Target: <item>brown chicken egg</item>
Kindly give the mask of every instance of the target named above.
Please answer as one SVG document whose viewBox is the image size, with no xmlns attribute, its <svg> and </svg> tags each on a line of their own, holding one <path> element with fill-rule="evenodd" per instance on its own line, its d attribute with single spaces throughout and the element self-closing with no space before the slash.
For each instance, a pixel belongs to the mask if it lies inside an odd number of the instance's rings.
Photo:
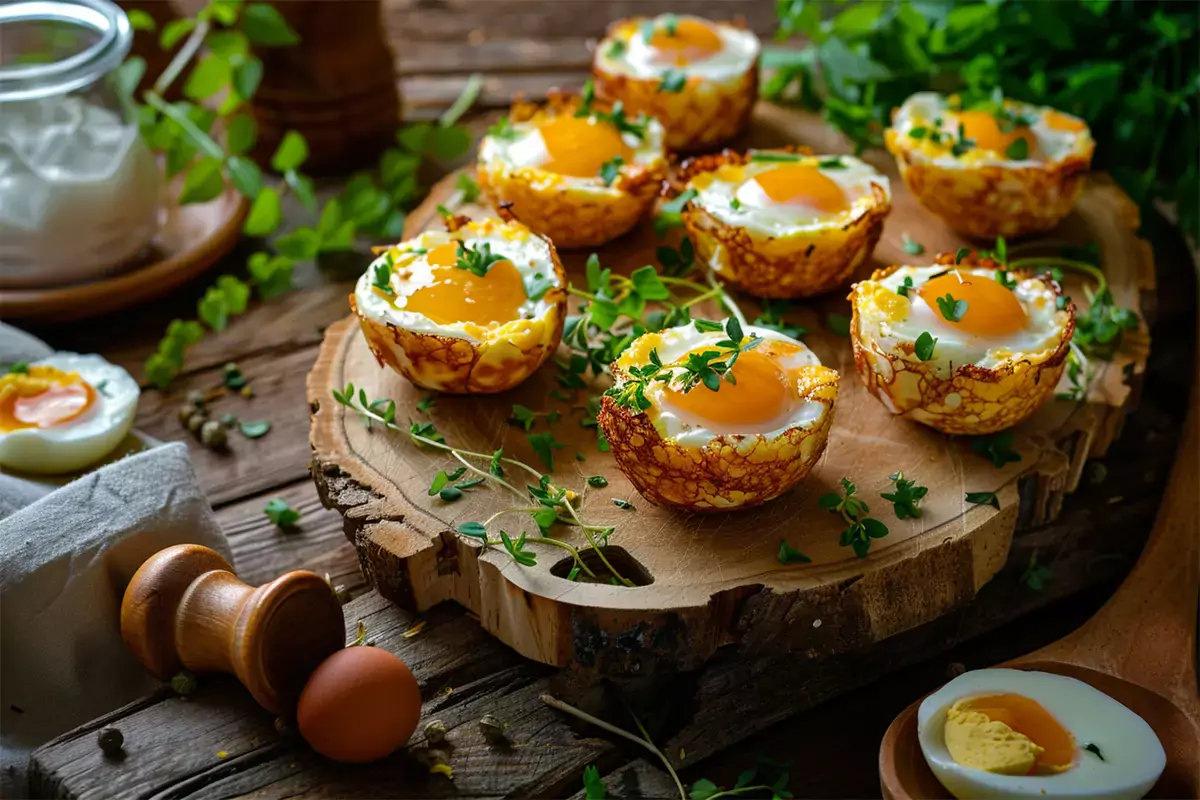
<svg viewBox="0 0 1200 800">
<path fill-rule="evenodd" d="M 421 708 L 421 696 L 417 682 L 408 666 L 393 654 L 375 647 L 352 646 L 334 653 L 318 666 L 303 689 L 298 705 L 297 720 L 300 733 L 315 751 L 332 760 L 349 763 L 363 763 L 380 760 L 406 744 L 418 724 Z"/>
</svg>

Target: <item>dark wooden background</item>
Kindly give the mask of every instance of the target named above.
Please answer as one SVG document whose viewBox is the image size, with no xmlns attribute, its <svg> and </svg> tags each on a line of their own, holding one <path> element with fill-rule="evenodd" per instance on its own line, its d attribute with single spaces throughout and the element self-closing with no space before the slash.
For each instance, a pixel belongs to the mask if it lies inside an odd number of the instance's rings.
<svg viewBox="0 0 1200 800">
<path fill-rule="evenodd" d="M 792 763 L 791 789 L 801 797 L 864 797 L 878 794 L 875 764 L 879 739 L 895 712 L 942 681 L 952 662 L 978 668 L 1039 646 L 1074 628 L 1099 606 L 1128 568 L 1149 531 L 1174 450 L 1192 376 L 1195 287 L 1192 263 L 1184 243 L 1158 220 L 1148 221 L 1156 240 L 1160 292 L 1153 330 L 1155 344 L 1138 409 L 1104 467 L 1097 466 L 1056 525 L 1019 536 L 1008 566 L 985 590 L 980 605 L 913 634 L 908 652 L 841 659 L 823 669 L 855 671 L 862 689 L 785 720 L 729 748 L 723 747 L 776 718 L 771 697 L 757 695 L 755 673 L 728 667 L 692 685 L 704 697 L 706 725 L 664 693 L 656 719 L 656 739 L 672 743 L 690 781 L 703 776 L 728 786 L 761 755 Z M 308 415 L 303 384 L 325 326 L 347 314 L 346 297 L 366 261 L 363 251 L 301 265 L 296 272 L 299 290 L 253 309 L 189 351 L 186 370 L 167 393 L 146 389 L 136 426 L 159 439 L 189 441 L 200 479 L 230 540 L 240 576 L 254 584 L 296 567 L 328 573 L 353 596 L 367 591 L 338 515 L 322 509 L 308 474 Z M 404 109 L 411 119 L 434 117 L 456 97 L 470 72 L 485 73 L 481 107 L 504 106 L 520 93 L 537 97 L 549 87 L 581 84 L 590 58 L 589 43 L 616 17 L 682 10 L 718 18 L 742 16 L 765 38 L 773 31 L 773 1 L 752 0 L 384 0 L 384 21 L 395 52 Z M 230 737 L 256 737 L 245 764 L 206 777 L 173 761 L 168 747 L 129 764 L 115 779 L 81 738 L 65 741 L 46 756 L 44 788 L 65 794 L 87 791 L 104 797 L 156 787 L 175 796 L 239 794 L 270 784 L 265 794 L 335 794 L 351 792 L 384 796 L 399 793 L 372 771 L 307 773 L 310 756 L 272 739 L 270 727 L 235 684 L 214 680 L 207 694 L 189 708 L 166 702 L 141 706 L 115 718 L 182 748 L 218 746 L 222 724 Z M 457 686 L 490 675 L 484 695 L 499 703 L 508 691 L 540 684 L 547 672 L 489 641 L 458 607 L 439 608 L 431 616 L 441 634 L 403 639 L 398 633 L 412 621 L 367 597 L 348 609 L 386 627 L 377 635 L 432 670 L 423 681 L 427 699 L 445 682 Z M 109 317 L 30 329 L 59 348 L 98 352 L 138 376 L 170 319 L 194 316 L 195 302 L 216 272 L 154 303 Z M 214 412 L 272 421 L 272 432 L 256 442 L 232 435 L 230 453 L 218 454 L 199 447 L 176 421 L 176 410 L 187 390 L 219 387 L 224 363 L 237 362 L 252 384 L 254 397 L 227 396 L 214 403 Z M 579 788 L 577 760 L 560 765 L 549 754 L 500 766 L 492 783 L 458 784 L 461 795 L 569 794 Z M 896 666 L 997 625 L 994 608 L 1008 604 L 1028 606 L 1028 616 L 935 658 L 894 671 Z M 637 749 L 585 737 L 572 745 L 610 768 L 645 754 Z M 769 668 L 797 672 L 790 694 L 822 696 L 814 665 L 780 661 Z M 261 511 L 276 496 L 305 514 L 297 531 L 284 534 Z M 1020 575 L 1034 552 L 1057 573 L 1046 589 L 1036 592 L 1020 584 Z M 245 242 L 217 270 L 240 274 L 256 243 Z M 538 715 L 538 737 L 570 737 L 562 721 Z M 305 220 L 301 208 L 288 208 L 289 221 Z M 538 781 L 522 781 L 521 769 L 537 772 Z"/>
</svg>

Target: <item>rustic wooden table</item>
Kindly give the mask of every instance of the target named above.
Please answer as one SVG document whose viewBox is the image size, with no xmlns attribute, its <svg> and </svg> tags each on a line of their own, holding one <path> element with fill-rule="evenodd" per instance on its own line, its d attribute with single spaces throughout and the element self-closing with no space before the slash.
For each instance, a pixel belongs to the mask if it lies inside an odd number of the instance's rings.
<svg viewBox="0 0 1200 800">
<path fill-rule="evenodd" d="M 343 254 L 297 268 L 298 291 L 259 306 L 191 349 L 186 371 L 166 393 L 150 389 L 143 396 L 136 426 L 158 439 L 188 441 L 200 479 L 230 539 L 238 572 L 250 584 L 297 567 L 328 574 L 356 598 L 344 610 L 351 630 L 361 618 L 378 645 L 396 651 L 412 665 L 426 699 L 425 719 L 440 719 L 451 729 L 453 782 L 402 753 L 376 765 L 351 768 L 324 762 L 284 731 L 232 679 L 205 678 L 196 694 L 185 700 L 163 692 L 65 735 L 36 754 L 32 789 L 43 795 L 82 797 L 151 796 L 567 796 L 580 789 L 582 769 L 593 762 L 611 776 L 614 796 L 674 796 L 667 774 L 642 760 L 646 754 L 595 728 L 576 726 L 538 701 L 547 689 L 596 709 L 627 729 L 632 724 L 612 686 L 589 686 L 585 676 L 556 672 L 520 658 L 485 634 L 458 606 L 440 606 L 427 615 L 419 635 L 405 636 L 418 621 L 368 591 L 338 515 L 322 508 L 309 475 L 308 415 L 303 384 L 326 326 L 347 314 L 346 296 L 364 265 L 363 254 Z M 1070 630 L 1095 610 L 1130 566 L 1149 530 L 1172 457 L 1192 378 L 1196 303 L 1194 268 L 1186 246 L 1159 220 L 1149 220 L 1156 233 L 1159 297 L 1153 325 L 1154 348 L 1137 411 L 1128 419 L 1123 437 L 1053 525 L 1018 534 L 1007 565 L 971 607 L 868 651 L 815 663 L 793 658 L 746 662 L 721 658 L 696 674 L 620 687 L 688 781 L 705 777 L 727 786 L 760 756 L 791 763 L 791 790 L 801 797 L 875 796 L 877 744 L 891 717 L 915 697 L 939 684 L 953 661 L 977 668 L 1035 648 Z M 501 106 L 521 92 L 535 97 L 551 86 L 579 85 L 590 59 L 587 41 L 620 15 L 668 12 L 680 4 L 663 0 L 508 0 L 387 0 L 384 17 L 397 51 L 403 101 L 410 118 L 431 117 L 457 95 L 469 72 L 486 74 L 481 106 Z M 99 352 L 138 376 L 170 319 L 190 316 L 211 275 L 141 309 L 74 324 L 32 329 L 58 348 Z M 224 397 L 214 411 L 273 422 L 273 430 L 260 441 L 232 437 L 230 453 L 218 454 L 199 447 L 177 423 L 176 410 L 186 390 L 216 388 L 225 362 L 236 361 L 253 385 L 253 398 Z M 688 10 L 721 18 L 741 13 L 761 35 L 772 32 L 772 3 L 753 0 L 692 0 Z M 95 730 L 111 723 L 123 728 L 128 755 L 121 762 L 106 761 L 95 743 Z M 305 515 L 296 532 L 283 533 L 261 511 L 273 497 L 282 497 Z M 489 747 L 474 724 L 486 712 L 508 721 L 511 747 Z M 1020 580 L 1034 554 L 1055 573 L 1044 589 L 1035 592 Z M 240 273 L 250 249 L 243 245 L 219 269 Z M 774 679 L 768 692 L 758 688 L 766 674 L 793 676 L 785 685 Z M 1023 620 L 996 629 L 1020 610 Z M 793 712 L 841 695 L 810 712 Z"/>
</svg>

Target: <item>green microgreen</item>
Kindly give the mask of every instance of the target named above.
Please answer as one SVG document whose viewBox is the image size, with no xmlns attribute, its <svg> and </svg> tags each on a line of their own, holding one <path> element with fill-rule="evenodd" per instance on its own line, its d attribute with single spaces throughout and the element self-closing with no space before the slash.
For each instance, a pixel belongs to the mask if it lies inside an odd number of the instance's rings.
<svg viewBox="0 0 1200 800">
<path fill-rule="evenodd" d="M 990 505 L 999 510 L 1000 505 L 997 493 L 988 491 L 983 491 L 979 492 L 969 492 L 965 494 L 965 501 L 971 503 L 978 505 Z"/>
<path fill-rule="evenodd" d="M 534 566 L 537 562 L 536 554 L 526 546 L 526 534 L 523 530 L 516 540 L 512 539 L 506 531 L 500 530 L 499 532 L 503 546 L 517 563 L 523 566 Z"/>
<path fill-rule="evenodd" d="M 391 259 L 385 257 L 376 263 L 372 268 L 372 286 L 378 290 L 386 294 L 395 294 L 391 286 L 392 264 Z"/>
<path fill-rule="evenodd" d="M 904 297 L 908 297 L 909 290 L 914 287 L 912 276 L 905 276 L 901 284 L 896 289 L 897 294 Z"/>
<path fill-rule="evenodd" d="M 818 167 L 822 169 L 833 170 L 848 168 L 840 156 L 834 156 L 821 159 L 818 162 Z"/>
<path fill-rule="evenodd" d="M 508 141 L 514 140 L 519 137 L 520 133 L 513 124 L 508 116 L 503 116 L 494 124 L 487 129 L 488 136 L 498 139 Z"/>
<path fill-rule="evenodd" d="M 775 331 L 795 339 L 800 339 L 808 333 L 807 329 L 801 326 L 789 324 L 784 317 L 789 311 L 790 304 L 785 300 L 767 299 L 762 301 L 760 315 L 753 321 L 753 325 Z"/>
<path fill-rule="evenodd" d="M 623 39 L 614 39 L 605 52 L 606 57 L 610 59 L 618 59 L 627 51 L 628 45 Z"/>
<path fill-rule="evenodd" d="M 682 92 L 687 84 L 688 77 L 685 71 L 677 69 L 666 69 L 657 88 L 657 92 L 678 93 Z"/>
<path fill-rule="evenodd" d="M 600 475 L 593 475 L 587 477 L 586 481 L 589 486 L 596 488 L 603 488 L 609 485 L 606 478 Z"/>
<path fill-rule="evenodd" d="M 479 277 L 484 277 L 495 264 L 506 260 L 505 256 L 493 253 L 489 242 L 482 242 L 473 248 L 466 245 L 460 240 L 456 242 L 457 248 L 457 256 L 456 267 L 467 271 Z"/>
<path fill-rule="evenodd" d="M 902 232 L 901 236 L 903 249 L 906 253 L 914 255 L 919 255 L 925 252 L 924 245 L 912 239 L 907 232 Z"/>
<path fill-rule="evenodd" d="M 958 158 L 970 151 L 976 144 L 974 140 L 966 137 L 964 126 L 960 123 L 957 128 L 957 137 L 952 144 L 951 148 L 951 152 L 954 157 Z"/>
<path fill-rule="evenodd" d="M 611 185 L 619 176 L 621 168 L 625 163 L 624 158 L 619 155 L 601 165 L 598 175 L 606 187 Z"/>
<path fill-rule="evenodd" d="M 1073 340 L 1069 347 L 1065 371 L 1068 383 L 1067 391 L 1056 393 L 1056 398 L 1080 402 L 1086 398 L 1088 385 L 1090 381 L 1088 373 L 1088 362 L 1081 349 Z"/>
<path fill-rule="evenodd" d="M 872 540 L 885 537 L 889 532 L 887 527 L 881 522 L 868 516 L 869 508 L 866 502 L 855 496 L 857 491 L 856 485 L 844 476 L 841 480 L 841 492 L 832 492 L 821 497 L 818 502 L 821 508 L 840 516 L 848 525 L 839 538 L 839 545 L 851 547 L 858 558 L 866 558 Z"/>
<path fill-rule="evenodd" d="M 947 292 L 943 297 L 936 298 L 936 302 L 940 312 L 945 319 L 950 322 L 959 322 L 968 310 L 968 302 L 964 300 L 955 299 L 951 293 Z"/>
<path fill-rule="evenodd" d="M 1029 150 L 1028 141 L 1022 137 L 1016 139 L 1008 145 L 1005 151 L 1005 155 L 1008 159 L 1017 160 L 1025 160 L 1029 154 Z"/>
<path fill-rule="evenodd" d="M 557 440 L 551 432 L 544 432 L 537 434 L 529 434 L 526 438 L 540 460 L 549 472 L 554 473 L 554 451 L 563 449 L 565 445 Z"/>
<path fill-rule="evenodd" d="M 427 414 L 432 411 L 436 404 L 437 398 L 436 394 L 424 394 L 417 403 L 415 407 L 418 412 Z"/>
<path fill-rule="evenodd" d="M 828 330 L 836 335 L 848 338 L 850 335 L 851 321 L 851 317 L 842 314 L 834 313 L 829 313 L 826 318 L 826 326 Z"/>
<path fill-rule="evenodd" d="M 21 361 L 10 364 L 7 369 L 6 374 L 29 374 L 30 366 L 28 362 Z"/>
<path fill-rule="evenodd" d="M 459 173 L 455 183 L 455 187 L 459 194 L 459 202 L 465 204 L 472 203 L 480 197 L 481 193 L 481 188 L 473 177 L 467 172 Z"/>
<path fill-rule="evenodd" d="M 661 239 L 669 229 L 683 226 L 682 215 L 683 208 L 696 197 L 698 193 L 695 189 L 688 189 L 675 198 L 662 204 L 653 222 L 655 231 Z"/>
<path fill-rule="evenodd" d="M 1012 448 L 1013 436 L 1011 431 L 1005 430 L 991 435 L 973 437 L 971 441 L 971 447 L 974 452 L 990 460 L 995 467 L 1002 468 L 1007 464 L 1022 461 L 1022 456 Z"/>
<path fill-rule="evenodd" d="M 665 245 L 661 245 L 656 248 L 656 256 L 659 263 L 663 268 L 663 274 L 672 277 L 681 277 L 690 273 L 695 266 L 695 252 L 694 245 L 690 237 L 683 236 L 678 249 Z"/>
<path fill-rule="evenodd" d="M 259 421 L 241 422 L 239 426 L 241 433 L 248 438 L 253 439 L 257 439 L 266 435 L 271 429 L 271 424 L 268 420 Z"/>
<path fill-rule="evenodd" d="M 779 547 L 777 557 L 778 561 L 782 564 L 794 564 L 799 563 L 804 564 L 811 563 L 812 559 L 802 552 L 793 547 L 784 539 L 780 539 Z"/>
<path fill-rule="evenodd" d="M 938 338 L 934 337 L 927 331 L 920 334 L 917 338 L 914 345 L 914 352 L 920 361 L 926 362 L 932 359 Z"/>
<path fill-rule="evenodd" d="M 915 519 L 920 517 L 919 503 L 929 491 L 927 487 L 916 484 L 915 480 L 909 480 L 905 479 L 902 472 L 898 471 L 888 477 L 896 485 L 891 493 L 881 493 L 882 498 L 893 503 L 894 511 L 898 519 Z"/>
<path fill-rule="evenodd" d="M 270 521 L 279 528 L 286 529 L 294 527 L 302 517 L 302 513 L 292 508 L 283 498 L 274 498 L 267 503 L 263 511 Z"/>
<path fill-rule="evenodd" d="M 600 776 L 598 768 L 593 764 L 586 767 L 583 775 L 583 779 L 585 792 L 585 800 L 607 800 L 607 788 Z"/>
<path fill-rule="evenodd" d="M 753 150 L 750 155 L 750 161 L 753 163 L 794 163 L 803 161 L 809 159 L 811 156 L 799 153 L 781 151 L 759 150 Z"/>
<path fill-rule="evenodd" d="M 1101 760 L 1099 761 L 1105 762 L 1106 760 L 1099 747 L 1095 743 L 1089 742 L 1082 745 L 1082 749 L 1091 753 Z"/>
<path fill-rule="evenodd" d="M 618 508 L 624 510 L 635 510 L 634 505 L 628 501 L 620 498 L 612 498 L 612 503 Z"/>
<path fill-rule="evenodd" d="M 966 257 L 970 255 L 971 251 L 970 247 L 961 247 L 956 250 L 954 262 L 957 265 L 961 264 Z"/>
<path fill-rule="evenodd" d="M 1012 290 L 1016 288 L 1018 282 L 1015 276 L 1008 270 L 1003 268 L 995 271 L 994 277 L 997 283 L 1003 286 L 1007 289 Z"/>
<path fill-rule="evenodd" d="M 741 209 L 742 205 L 741 201 L 735 196 L 730 201 L 730 208 L 736 211 Z"/>
</svg>

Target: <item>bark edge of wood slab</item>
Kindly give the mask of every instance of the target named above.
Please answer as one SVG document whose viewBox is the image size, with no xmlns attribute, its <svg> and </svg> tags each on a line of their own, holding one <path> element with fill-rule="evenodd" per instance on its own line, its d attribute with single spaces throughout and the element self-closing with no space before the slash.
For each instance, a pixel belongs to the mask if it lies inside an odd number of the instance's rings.
<svg viewBox="0 0 1200 800">
<path fill-rule="evenodd" d="M 1200 797 L 1200 695 L 1197 630 L 1200 596 L 1200 528 L 1195 509 L 1195 494 L 1200 478 L 1200 392 L 1193 390 L 1193 401 L 1163 502 L 1150 538 L 1133 571 L 1101 610 L 1079 630 L 1041 649 L 997 666 L 1051 672 L 1082 680 L 1136 712 L 1154 729 L 1167 753 L 1165 770 L 1147 797 Z M 879 765 L 881 792 L 887 800 L 952 797 L 928 768 L 919 744 L 917 715 L 923 697 L 906 708 L 887 729 L 880 746 Z"/>
<path fill-rule="evenodd" d="M 423 393 L 374 361 L 352 316 L 329 327 L 307 384 L 311 420 L 312 473 L 324 505 L 340 510 L 368 581 L 385 597 L 412 611 L 453 599 L 477 615 L 483 627 L 525 656 L 555 666 L 575 665 L 609 675 L 641 675 L 698 668 L 721 646 L 736 644 L 744 655 L 794 651 L 807 659 L 847 652 L 919 626 L 970 602 L 1005 562 L 1014 531 L 1055 519 L 1064 496 L 1078 487 L 1086 460 L 1103 454 L 1117 435 L 1136 394 L 1150 346 L 1146 329 L 1131 334 L 1121 360 L 1105 367 L 1095 385 L 1108 402 L 1051 402 L 1017 430 L 1015 444 L 1025 460 L 997 469 L 959 440 L 892 417 L 865 389 L 855 373 L 849 346 L 821 324 L 829 312 L 845 313 L 846 302 L 836 293 L 793 308 L 821 362 L 842 372 L 836 420 L 824 459 L 801 486 L 759 509 L 695 518 L 656 508 L 639 496 L 608 455 L 596 453 L 595 434 L 568 414 L 552 431 L 567 446 L 558 453 L 556 480 L 579 491 L 586 475 L 603 475 L 608 487 L 587 490 L 580 515 L 598 524 L 618 526 L 605 552 L 640 578 L 635 588 L 569 582 L 558 551 L 529 542 L 539 557 L 536 566 L 519 567 L 499 548 L 482 549 L 451 531 L 462 522 L 484 520 L 504 505 L 489 491 L 466 492 L 457 503 L 444 503 L 427 492 L 434 473 L 459 466 L 443 453 L 419 449 L 402 434 L 367 428 L 330 395 L 351 381 L 372 399 L 396 400 L 398 421 L 433 421 L 449 443 L 488 454 L 498 447 L 530 464 L 539 464 L 521 429 L 505 424 L 513 403 L 546 411 L 555 371 L 549 364 L 515 390 L 488 398 L 439 396 L 432 412 L 416 410 Z M 1138 209 L 1107 176 L 1094 175 L 1056 237 L 1098 241 L 1116 303 L 1149 311 L 1153 307 L 1154 267 L 1151 247 L 1137 236 Z M 865 157 L 892 179 L 893 207 L 875 255 L 859 274 L 890 263 L 911 263 L 901 233 L 925 244 L 928 259 L 968 243 L 921 208 L 899 179 L 891 159 L 877 153 Z M 851 477 L 892 531 L 863 561 L 837 544 L 840 520 L 818 508 L 817 497 L 834 489 L 842 475 Z M 820 152 L 846 152 L 849 146 L 814 115 L 759 103 L 745 145 L 759 147 L 800 142 Z M 655 261 L 660 241 L 648 223 L 598 250 L 603 265 L 622 273 Z M 878 495 L 892 486 L 884 477 L 900 468 L 930 488 L 920 521 L 899 522 Z M 406 238 L 441 222 L 436 209 L 456 190 L 452 174 L 409 217 Z M 777 559 L 780 538 L 813 558 L 812 565 L 781 565 Z M 997 491 L 1002 509 L 965 504 L 963 492 Z M 562 252 L 566 272 L 579 283 L 588 252 Z M 559 526 L 554 534 L 577 545 L 587 544 L 577 531 Z M 514 536 L 530 523 L 508 516 L 499 520 Z M 632 502 L 637 511 L 620 511 L 610 502 L 613 497 Z M 467 205 L 459 212 L 477 218 L 489 210 Z M 698 316 L 715 316 L 715 308 L 698 304 Z"/>
<path fill-rule="evenodd" d="M 203 546 L 186 544 L 166 548 L 147 559 L 131 579 L 122 601 L 120 627 L 124 643 L 153 675 L 167 681 L 183 667 L 197 672 L 218 671 L 234 673 L 259 704 L 273 713 L 290 715 L 310 674 L 324 659 L 344 645 L 344 624 L 341 606 L 323 578 L 309 571 L 292 571 L 257 588 L 244 584 L 221 554 Z"/>
</svg>

